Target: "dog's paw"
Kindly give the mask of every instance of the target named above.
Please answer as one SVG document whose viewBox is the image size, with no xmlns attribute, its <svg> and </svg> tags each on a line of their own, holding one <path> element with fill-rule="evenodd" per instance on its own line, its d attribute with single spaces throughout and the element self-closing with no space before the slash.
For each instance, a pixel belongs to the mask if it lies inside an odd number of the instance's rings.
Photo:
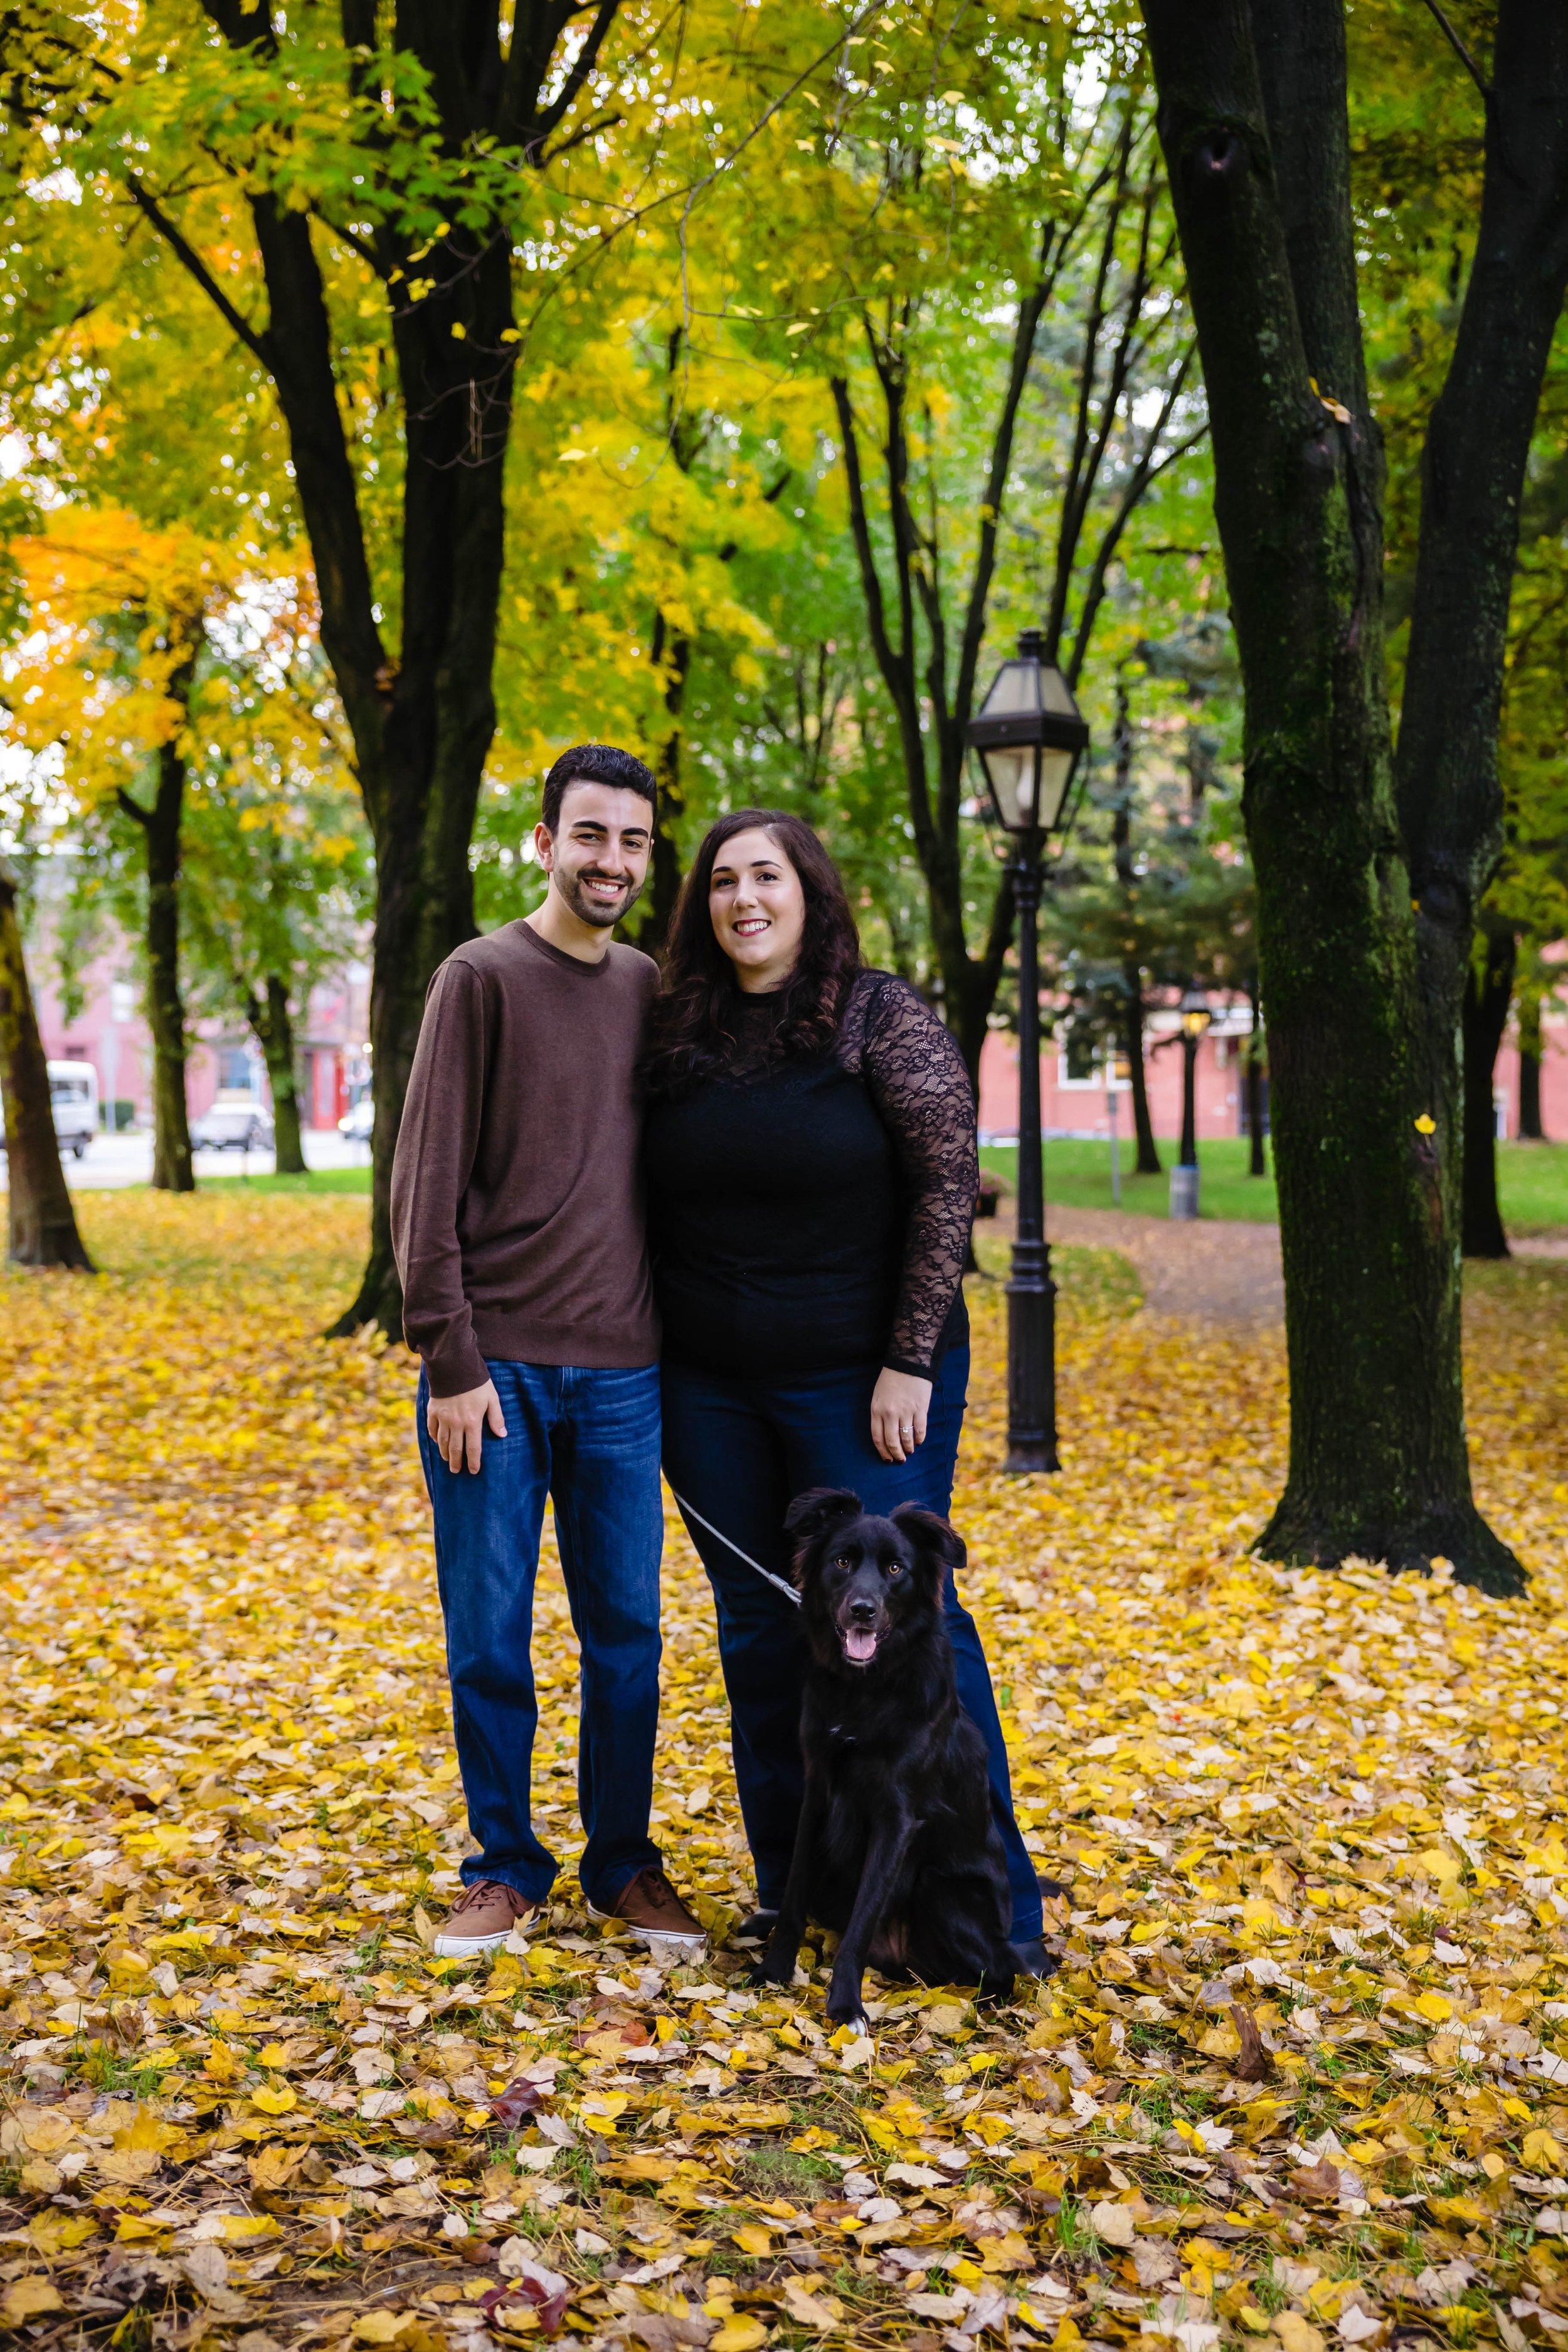
<svg viewBox="0 0 1568 2352">
<path fill-rule="evenodd" d="M 858 1999 L 836 2003 L 831 1997 L 826 2006 L 826 2016 L 834 2026 L 847 2026 L 858 2036 L 869 2039 L 871 2032 L 870 2023 Z"/>
</svg>

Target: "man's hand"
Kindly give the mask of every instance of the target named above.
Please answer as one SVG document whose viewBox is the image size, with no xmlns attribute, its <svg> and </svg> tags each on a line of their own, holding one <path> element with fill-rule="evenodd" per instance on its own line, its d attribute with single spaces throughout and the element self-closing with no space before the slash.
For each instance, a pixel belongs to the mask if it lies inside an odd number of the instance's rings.
<svg viewBox="0 0 1568 2352">
<path fill-rule="evenodd" d="M 505 1437 L 507 1431 L 498 1393 L 493 1381 L 489 1380 L 472 1391 L 444 1398 L 428 1399 L 426 1423 L 428 1433 L 450 1471 L 459 1472 L 465 1465 L 475 1474 L 481 1468 L 482 1432 L 488 1426 L 494 1437 Z"/>
<path fill-rule="evenodd" d="M 929 1405 L 932 1384 L 931 1381 L 883 1367 L 875 1386 L 870 1409 L 870 1434 L 877 1452 L 889 1464 L 900 1464 L 910 1457 L 926 1437 Z"/>
</svg>

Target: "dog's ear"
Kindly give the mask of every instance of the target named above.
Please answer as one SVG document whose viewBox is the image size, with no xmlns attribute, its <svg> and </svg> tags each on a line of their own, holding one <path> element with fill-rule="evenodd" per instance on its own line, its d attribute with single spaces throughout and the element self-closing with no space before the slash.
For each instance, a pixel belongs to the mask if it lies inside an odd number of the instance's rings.
<svg viewBox="0 0 1568 2352">
<path fill-rule="evenodd" d="M 803 1492 L 791 1501 L 784 1517 L 784 1529 L 798 1549 L 811 1543 L 831 1528 L 844 1525 L 862 1515 L 861 1498 L 850 1491 L 820 1487 Z"/>
<path fill-rule="evenodd" d="M 892 1521 L 922 1558 L 929 1558 L 955 1569 L 964 1566 L 967 1548 L 948 1519 L 913 1504 L 902 1504 L 891 1513 Z"/>
</svg>

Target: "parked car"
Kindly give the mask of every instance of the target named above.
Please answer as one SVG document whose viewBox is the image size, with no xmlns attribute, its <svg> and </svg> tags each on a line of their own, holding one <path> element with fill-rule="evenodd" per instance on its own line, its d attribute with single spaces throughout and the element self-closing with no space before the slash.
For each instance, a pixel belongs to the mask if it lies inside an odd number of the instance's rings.
<svg viewBox="0 0 1568 2352">
<path fill-rule="evenodd" d="M 98 1126 L 99 1110 L 97 1071 L 90 1063 L 51 1059 L 47 1065 L 55 1130 L 62 1151 L 69 1150 L 79 1160 L 84 1156 Z"/>
<path fill-rule="evenodd" d="M 338 1122 L 338 1131 L 348 1140 L 367 1143 L 371 1140 L 374 1118 L 374 1101 L 367 1094 L 354 1104 Z"/>
<path fill-rule="evenodd" d="M 275 1140 L 271 1118 L 261 1106 L 250 1101 L 223 1103 L 218 1101 L 192 1123 L 190 1132 L 193 1147 L 201 1149 L 254 1150 L 272 1149 Z"/>
</svg>

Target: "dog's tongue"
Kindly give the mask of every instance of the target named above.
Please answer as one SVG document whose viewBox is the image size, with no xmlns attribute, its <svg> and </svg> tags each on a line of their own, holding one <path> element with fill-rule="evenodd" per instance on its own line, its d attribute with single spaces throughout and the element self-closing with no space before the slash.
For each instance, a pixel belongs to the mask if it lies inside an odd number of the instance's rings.
<svg viewBox="0 0 1568 2352">
<path fill-rule="evenodd" d="M 845 1650 L 847 1657 L 856 1662 L 868 1663 L 874 1657 L 878 1644 L 877 1633 L 868 1629 L 854 1628 L 845 1633 Z"/>
</svg>

